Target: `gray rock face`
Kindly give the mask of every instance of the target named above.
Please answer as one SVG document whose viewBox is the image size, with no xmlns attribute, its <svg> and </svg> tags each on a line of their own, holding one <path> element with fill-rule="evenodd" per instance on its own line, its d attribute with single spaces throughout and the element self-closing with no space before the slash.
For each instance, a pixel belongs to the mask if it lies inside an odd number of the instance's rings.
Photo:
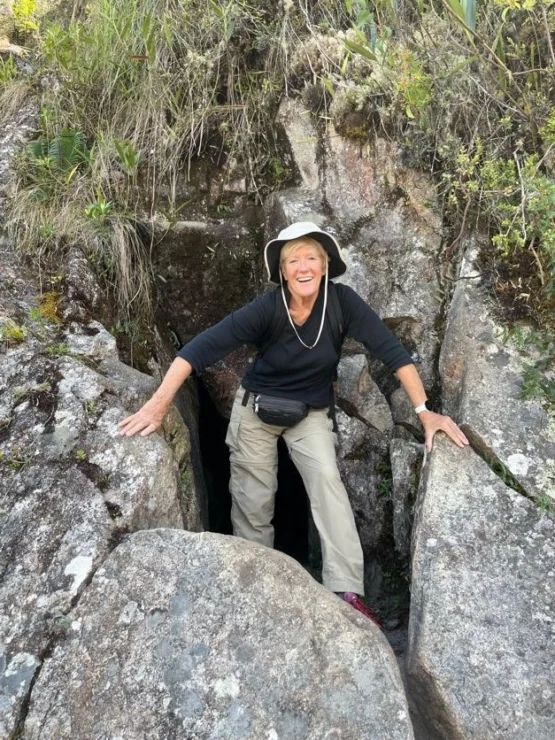
<svg viewBox="0 0 555 740">
<path fill-rule="evenodd" d="M 190 474 L 189 436 L 177 412 L 168 416 L 163 436 L 127 439 L 118 435 L 117 422 L 139 406 L 153 390 L 153 380 L 119 362 L 114 338 L 99 323 L 60 325 L 49 321 L 37 311 L 39 291 L 4 241 L 0 251 L 2 266 L 0 277 L 0 327 L 15 324 L 23 333 L 23 341 L 8 340 L 0 345 L 0 538 L 0 737 L 12 735 L 32 679 L 52 643 L 68 628 L 68 615 L 98 565 L 103 561 L 122 532 L 144 527 L 163 526 L 200 528 L 193 478 Z"/>
<path fill-rule="evenodd" d="M 12 117 L 2 121 L 2 131 L 0 135 L 0 220 L 4 217 L 3 199 L 4 191 L 10 176 L 10 170 L 15 153 L 29 140 L 36 129 L 38 114 L 38 106 L 36 101 L 30 101 Z M 0 26 L 2 21 L 2 14 L 0 10 Z"/>
<path fill-rule="evenodd" d="M 434 377 L 434 359 L 439 343 L 435 325 L 439 309 L 438 296 L 439 287 L 436 264 L 441 239 L 439 235 L 417 220 L 401 198 L 394 207 L 383 208 L 368 225 L 363 226 L 358 233 L 346 242 L 344 253 L 349 270 L 338 280 L 351 286 L 374 308 L 413 355 L 426 385 L 432 384 Z"/>
<path fill-rule="evenodd" d="M 390 441 L 390 456 L 392 475 L 393 523 L 393 531 L 395 546 L 402 558 L 408 560 L 410 553 L 410 542 L 412 527 L 412 512 L 419 480 L 419 469 L 423 454 L 423 447 L 413 441 L 395 438 Z"/>
<path fill-rule="evenodd" d="M 385 434 L 389 434 L 393 429 L 393 420 L 390 408 L 386 400 L 369 374 L 365 355 L 343 357 L 339 364 L 338 373 L 337 404 L 348 412 Z"/>
<path fill-rule="evenodd" d="M 520 395 L 526 361 L 514 346 L 501 342 L 502 328 L 494 321 L 479 277 L 471 277 L 479 274 L 473 266 L 473 252 L 470 252 L 463 265 L 461 275 L 465 279 L 459 280 L 449 311 L 447 327 L 440 359 L 440 365 L 444 394 L 443 399 L 445 412 L 454 416 L 459 423 L 465 426 L 477 445 L 496 454 L 531 496 L 555 498 L 555 418 L 547 414 L 536 400 L 521 400 Z"/>
<path fill-rule="evenodd" d="M 555 521 L 524 497 L 507 488 L 471 449 L 461 450 L 440 437 L 424 470 L 414 531 L 411 616 L 410 614 L 408 669 L 411 685 L 433 730 L 443 739 L 551 740 L 555 735 L 555 649 L 554 630 L 555 596 Z"/>
<path fill-rule="evenodd" d="M 231 738 L 318 739 L 323 737 L 400 739 L 413 737 L 402 686 L 393 655 L 381 633 L 366 619 L 319 586 L 298 565 L 284 555 L 238 539 L 217 535 L 158 530 L 132 535 L 116 548 L 94 577 L 74 614 L 69 635 L 46 662 L 36 683 L 22 737 L 86 738 L 99 735 L 130 738 Z"/>
<path fill-rule="evenodd" d="M 283 127 L 286 132 L 289 144 L 293 153 L 293 157 L 302 179 L 303 186 L 309 190 L 317 190 L 320 186 L 320 176 L 317 158 L 317 152 L 319 141 L 319 135 L 309 113 L 298 99 L 284 98 L 279 108 L 277 120 Z"/>
<path fill-rule="evenodd" d="M 348 491 L 363 546 L 367 553 L 377 548 L 383 532 L 385 513 L 385 499 L 380 496 L 379 487 L 380 476 L 379 467 L 387 458 L 387 439 L 380 433 L 357 419 L 337 410 L 336 414 L 337 418 L 339 445 L 337 453 L 338 463 L 342 479 Z"/>
</svg>

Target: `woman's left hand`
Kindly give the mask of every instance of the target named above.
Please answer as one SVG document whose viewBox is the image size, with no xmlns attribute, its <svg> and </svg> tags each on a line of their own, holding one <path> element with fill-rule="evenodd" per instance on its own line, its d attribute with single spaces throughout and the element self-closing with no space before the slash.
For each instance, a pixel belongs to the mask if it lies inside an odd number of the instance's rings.
<svg viewBox="0 0 555 740">
<path fill-rule="evenodd" d="M 428 452 L 431 452 L 432 446 L 433 438 L 437 431 L 442 431 L 448 435 L 452 441 L 460 447 L 464 447 L 469 444 L 469 441 L 462 431 L 458 426 L 450 417 L 430 411 L 424 411 L 419 414 L 420 420 L 424 428 L 425 436 L 425 445 Z"/>
</svg>

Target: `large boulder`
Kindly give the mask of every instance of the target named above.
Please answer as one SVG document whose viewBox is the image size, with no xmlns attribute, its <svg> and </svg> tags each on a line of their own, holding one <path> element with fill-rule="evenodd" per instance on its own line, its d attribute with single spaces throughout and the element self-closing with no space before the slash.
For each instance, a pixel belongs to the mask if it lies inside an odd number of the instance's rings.
<svg viewBox="0 0 555 740">
<path fill-rule="evenodd" d="M 99 735 L 130 738 L 275 738 L 413 738 L 403 690 L 394 657 L 384 637 L 372 623 L 317 584 L 291 558 L 252 543 L 220 535 L 158 530 L 133 534 L 117 547 L 97 572 L 75 611 L 66 640 L 54 649 L 35 685 L 22 737 L 86 738 Z"/>
<path fill-rule="evenodd" d="M 555 651 L 554 628 L 555 600 L 555 520 L 526 498 L 506 486 L 471 448 L 459 449 L 443 437 L 437 439 L 423 473 L 414 530 L 408 668 L 411 689 L 430 727 L 430 735 L 451 740 L 518 740 L 551 740 L 555 735 Z"/>
<path fill-rule="evenodd" d="M 503 328 L 494 318 L 492 305 L 483 285 L 480 271 L 475 267 L 476 247 L 471 245 L 462 266 L 461 273 L 449 310 L 446 330 L 440 358 L 444 410 L 455 417 L 476 446 L 493 461 L 497 458 L 513 475 L 529 495 L 545 501 L 555 498 L 555 415 L 546 411 L 541 404 L 541 399 L 523 399 L 521 395 L 526 367 L 534 358 L 523 352 L 512 343 L 502 341 Z"/>
</svg>

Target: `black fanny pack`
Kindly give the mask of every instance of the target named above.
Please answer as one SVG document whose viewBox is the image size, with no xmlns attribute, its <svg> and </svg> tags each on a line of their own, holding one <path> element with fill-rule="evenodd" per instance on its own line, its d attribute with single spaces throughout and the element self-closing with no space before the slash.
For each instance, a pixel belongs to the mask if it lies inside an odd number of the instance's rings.
<svg viewBox="0 0 555 740">
<path fill-rule="evenodd" d="M 309 410 L 309 406 L 305 403 L 301 401 L 275 397 L 262 394 L 253 394 L 253 407 L 254 411 L 264 423 L 277 426 L 286 427 L 290 427 L 294 426 L 307 417 Z"/>
</svg>

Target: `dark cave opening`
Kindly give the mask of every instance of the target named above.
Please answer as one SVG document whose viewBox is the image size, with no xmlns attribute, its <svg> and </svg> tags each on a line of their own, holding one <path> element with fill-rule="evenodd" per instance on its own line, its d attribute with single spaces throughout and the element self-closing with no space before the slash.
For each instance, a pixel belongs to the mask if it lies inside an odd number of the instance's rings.
<svg viewBox="0 0 555 740">
<path fill-rule="evenodd" d="M 280 439 L 278 443 L 279 466 L 274 518 L 275 539 L 274 548 L 292 557 L 306 567 L 310 566 L 311 572 L 318 572 L 318 548 L 315 542 L 315 533 L 311 521 L 308 499 L 301 477 L 290 459 L 284 442 Z M 230 515 L 231 507 L 231 497 L 229 491 L 229 455 L 225 440 L 228 422 L 218 411 L 203 383 L 199 380 L 198 384 L 199 404 L 199 427 L 200 447 L 207 494 L 209 531 L 224 534 L 233 534 Z"/>
</svg>

